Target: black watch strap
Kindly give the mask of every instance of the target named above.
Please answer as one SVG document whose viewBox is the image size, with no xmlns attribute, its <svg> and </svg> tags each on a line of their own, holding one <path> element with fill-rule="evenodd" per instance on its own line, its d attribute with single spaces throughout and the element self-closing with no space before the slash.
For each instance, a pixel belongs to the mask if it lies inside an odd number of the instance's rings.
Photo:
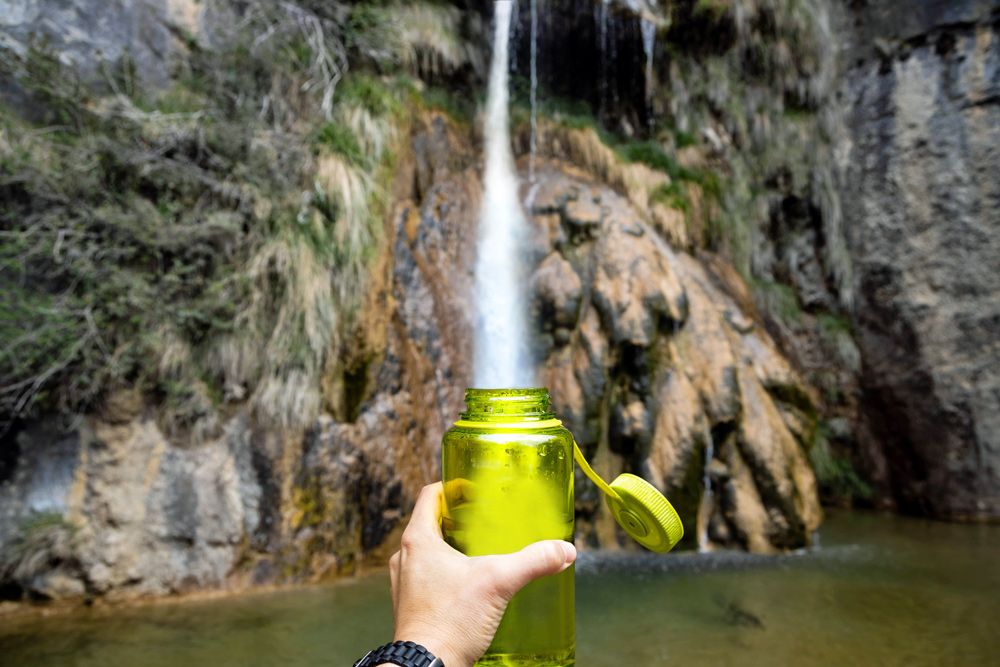
<svg viewBox="0 0 1000 667">
<path fill-rule="evenodd" d="M 435 656 L 422 646 L 411 641 L 396 641 L 384 645 L 370 651 L 353 665 L 356 667 L 373 667 L 383 664 L 388 663 L 404 667 L 445 667 L 443 661 Z"/>
</svg>

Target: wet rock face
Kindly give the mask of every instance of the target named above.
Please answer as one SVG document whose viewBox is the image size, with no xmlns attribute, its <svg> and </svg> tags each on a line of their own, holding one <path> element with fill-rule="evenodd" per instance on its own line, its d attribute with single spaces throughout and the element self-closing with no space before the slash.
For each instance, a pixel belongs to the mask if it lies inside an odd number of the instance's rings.
<svg viewBox="0 0 1000 667">
<path fill-rule="evenodd" d="M 646 85 L 640 15 L 643 3 L 633 1 L 547 0 L 537 3 L 538 40 L 536 44 L 538 80 L 546 94 L 580 102 L 613 127 L 628 134 L 645 132 L 650 120 L 645 100 Z M 527 79 L 530 75 L 531 39 L 531 20 L 528 2 L 518 3 L 511 44 L 513 73 Z M 487 24 L 493 16 L 493 1 L 473 2 Z"/>
<path fill-rule="evenodd" d="M 71 0 L 55 3 L 38 0 L 14 0 L 4 3 L 0 16 L 0 45 L 22 54 L 31 46 L 43 46 L 58 53 L 63 62 L 76 68 L 85 79 L 101 80 L 100 67 L 112 65 L 127 54 L 140 78 L 145 83 L 160 87 L 168 81 L 171 58 L 185 48 L 178 34 L 197 36 L 218 17 L 213 17 L 213 10 L 194 0 L 127 0 L 111 3 L 100 0 Z"/>
<path fill-rule="evenodd" d="M 569 175 L 560 164 L 553 162 L 540 172 L 532 207 L 535 232 L 544 253 L 533 274 L 541 383 L 550 387 L 558 412 L 601 473 L 610 478 L 621 472 L 634 472 L 649 478 L 675 503 L 687 527 L 688 545 L 715 543 L 763 552 L 806 546 L 821 517 L 814 477 L 805 453 L 814 418 L 811 394 L 768 337 L 723 289 L 721 282 L 694 257 L 673 251 L 624 199 L 609 188 Z M 608 516 L 588 481 L 578 476 L 578 535 L 584 544 L 627 545 L 625 536 L 608 529 Z M 553 275 L 568 289 L 552 289 Z M 584 220 L 588 233 L 577 233 Z"/>
<path fill-rule="evenodd" d="M 995 21 L 996 2 L 968 2 L 919 4 L 921 10 L 890 26 L 887 7 L 873 7 L 854 15 L 857 44 L 849 51 L 857 60 L 844 81 L 852 110 L 849 182 L 844 198 L 851 250 L 857 268 L 856 315 L 863 361 L 867 451 L 878 480 L 903 510 L 947 518 L 1000 519 L 1000 253 L 1000 56 L 1000 38 Z M 875 50 L 866 36 L 872 29 L 882 31 Z"/>
</svg>

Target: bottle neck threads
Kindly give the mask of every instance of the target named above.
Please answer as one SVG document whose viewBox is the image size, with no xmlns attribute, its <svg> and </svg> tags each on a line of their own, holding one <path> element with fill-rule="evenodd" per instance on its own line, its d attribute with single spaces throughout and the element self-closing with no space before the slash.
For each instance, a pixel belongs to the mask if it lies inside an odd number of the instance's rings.
<svg viewBox="0 0 1000 667">
<path fill-rule="evenodd" d="M 461 418 L 467 421 L 500 422 L 523 421 L 540 421 L 554 418 L 554 414 L 550 409 L 549 391 L 545 388 L 481 389 L 471 388 L 465 391 L 466 410 L 461 414 Z"/>
</svg>

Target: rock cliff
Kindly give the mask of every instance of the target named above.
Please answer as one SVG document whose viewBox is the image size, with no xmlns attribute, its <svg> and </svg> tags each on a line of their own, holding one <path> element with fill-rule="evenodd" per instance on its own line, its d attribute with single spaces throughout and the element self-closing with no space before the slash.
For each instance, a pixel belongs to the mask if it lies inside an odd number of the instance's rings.
<svg viewBox="0 0 1000 667">
<path fill-rule="evenodd" d="M 1000 519 L 1000 180 L 1000 6 L 997 2 L 920 2 L 913 12 L 897 12 L 895 3 L 872 3 L 850 12 L 844 92 L 849 132 L 844 148 L 849 166 L 843 196 L 850 248 L 856 269 L 855 318 L 863 363 L 864 446 L 876 480 L 904 511 L 953 519 Z"/>
</svg>

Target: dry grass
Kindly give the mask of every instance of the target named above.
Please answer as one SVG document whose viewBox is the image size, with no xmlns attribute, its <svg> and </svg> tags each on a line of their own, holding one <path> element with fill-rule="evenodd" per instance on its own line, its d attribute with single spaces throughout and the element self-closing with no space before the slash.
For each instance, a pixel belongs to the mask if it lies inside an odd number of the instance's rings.
<svg viewBox="0 0 1000 667">
<path fill-rule="evenodd" d="M 55 57 L 38 50 L 21 60 L 5 52 L 4 70 L 54 113 L 37 128 L 1 108 L 0 118 L 0 275 L 15 286 L 0 310 L 5 346 L 0 352 L 0 423 L 52 412 L 78 413 L 95 409 L 107 391 L 124 386 L 140 387 L 174 437 L 195 442 L 218 435 L 222 414 L 246 401 L 259 421 L 291 429 L 306 427 L 321 412 L 322 373 L 336 372 L 345 334 L 365 291 L 369 267 L 381 244 L 386 184 L 403 117 L 397 91 L 372 77 L 346 77 L 345 45 L 332 36 L 337 15 L 318 3 L 251 3 L 231 32 L 213 35 L 213 51 L 196 49 L 172 89 L 149 96 L 136 86 L 114 86 L 112 95 L 85 95 Z M 29 338 L 7 335 L 7 330 L 36 332 Z M 325 124 L 331 131 L 317 136 L 311 129 Z M 329 145 L 323 136 L 347 141 Z"/>
<path fill-rule="evenodd" d="M 655 194 L 672 183 L 669 174 L 640 162 L 630 162 L 623 160 L 615 149 L 608 145 L 594 127 L 569 127 L 560 123 L 543 118 L 539 120 L 538 147 L 540 154 L 564 159 L 620 192 L 639 210 L 647 214 L 654 225 L 664 237 L 677 247 L 690 247 L 693 242 L 684 213 L 657 200 Z"/>
<path fill-rule="evenodd" d="M 399 38 L 396 54 L 403 66 L 409 68 L 419 75 L 431 78 L 443 73 L 453 72 L 469 64 L 478 71 L 483 70 L 482 56 L 483 48 L 462 38 L 462 12 L 457 6 L 416 2 L 395 4 L 389 8 L 390 23 L 398 30 Z"/>
</svg>

